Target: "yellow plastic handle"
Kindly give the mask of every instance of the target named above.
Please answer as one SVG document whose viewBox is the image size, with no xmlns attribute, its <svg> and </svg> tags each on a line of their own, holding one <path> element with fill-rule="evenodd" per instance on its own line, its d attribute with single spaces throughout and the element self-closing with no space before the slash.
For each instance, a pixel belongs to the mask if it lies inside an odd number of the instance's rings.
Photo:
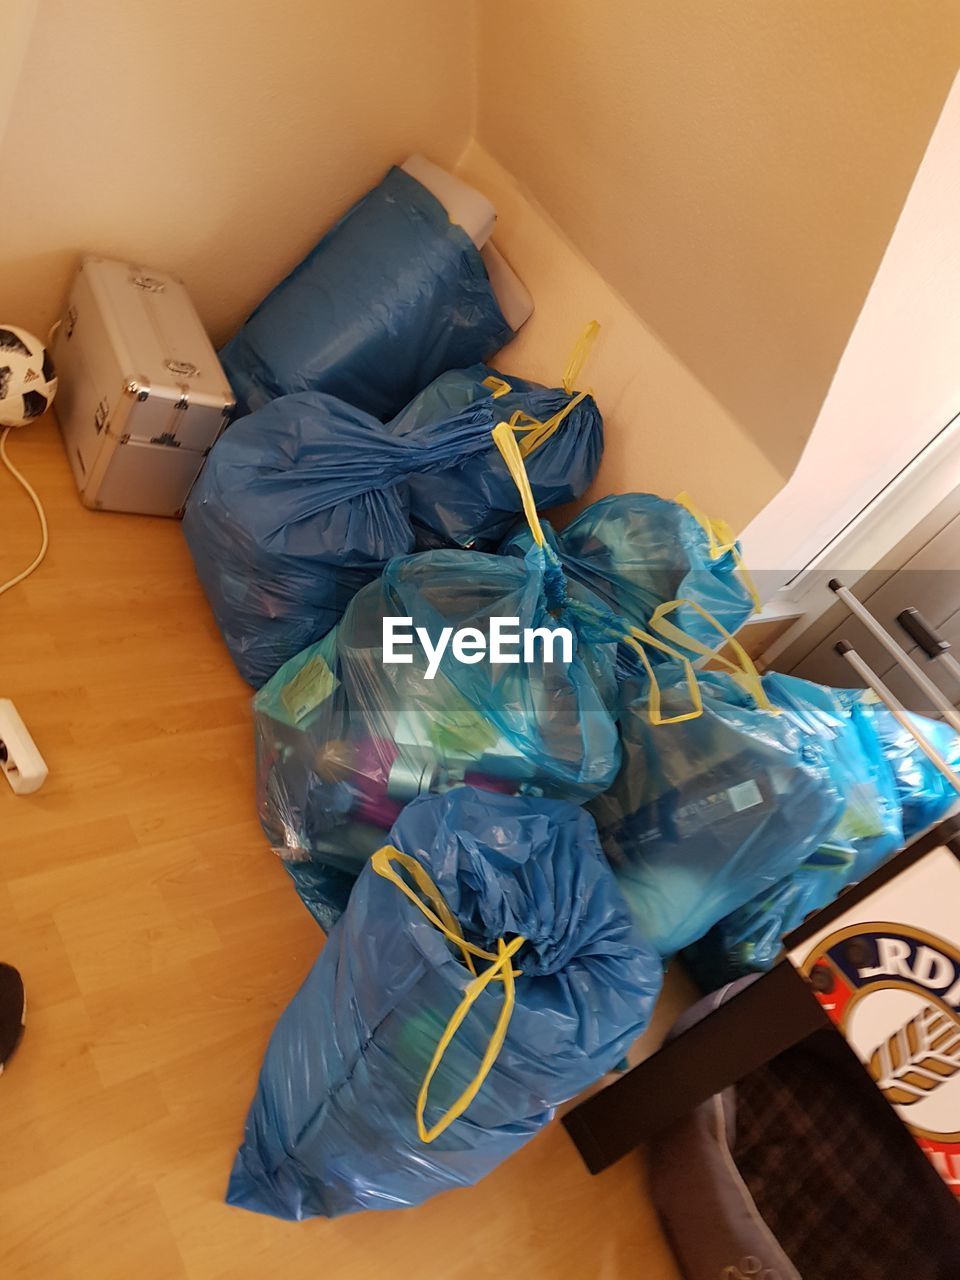
<svg viewBox="0 0 960 1280">
<path fill-rule="evenodd" d="M 498 940 L 498 957 L 490 967 L 468 984 L 462 1000 L 452 1016 L 438 1044 L 418 1094 L 416 1116 L 419 1137 L 425 1143 L 432 1142 L 463 1114 L 477 1095 L 494 1064 L 503 1046 L 515 1003 L 515 977 L 521 975 L 512 968 L 512 958 L 527 939 L 517 936 L 508 945 L 502 938 Z M 428 1129 L 424 1119 L 430 1085 L 454 1036 L 483 990 L 495 979 L 504 983 L 504 1000 L 496 1025 L 487 1046 L 477 1073 L 458 1098 L 435 1124 Z"/>
<path fill-rule="evenodd" d="M 638 654 L 649 680 L 648 707 L 648 718 L 651 725 L 667 725 L 685 722 L 699 717 L 703 711 L 702 696 L 692 663 L 686 656 L 639 628 L 631 627 L 624 637 L 625 642 Z M 689 711 L 666 718 L 662 716 L 661 692 L 654 668 L 644 650 L 647 644 L 677 660 L 682 664 L 692 705 Z"/>
<path fill-rule="evenodd" d="M 599 322 L 595 321 L 589 322 L 577 340 L 569 357 L 562 376 L 562 386 L 567 393 L 572 393 L 576 388 L 586 361 L 594 345 L 600 330 Z"/>
<path fill-rule="evenodd" d="M 498 938 L 496 954 L 473 945 L 465 938 L 459 924 L 433 880 L 417 860 L 388 845 L 375 852 L 370 862 L 374 871 L 395 885 L 445 937 L 459 948 L 473 977 L 466 987 L 462 1000 L 451 1017 L 438 1043 L 418 1094 L 416 1112 L 418 1136 L 425 1143 L 432 1142 L 463 1114 L 477 1095 L 502 1049 L 515 1003 L 515 980 L 522 972 L 513 968 L 512 958 L 527 940 L 519 935 L 508 943 Z M 493 1032 L 475 1076 L 436 1124 L 428 1129 L 424 1121 L 430 1085 L 454 1037 L 482 992 L 494 980 L 504 984 L 504 1001 Z M 426 904 L 396 870 L 395 863 L 411 876 Z M 473 957 L 491 962 L 489 967 L 478 976 Z"/>
<path fill-rule="evenodd" d="M 492 398 L 497 399 L 510 392 L 512 388 L 510 383 L 496 375 L 490 375 L 480 384 L 492 391 Z"/>
<path fill-rule="evenodd" d="M 651 629 L 697 654 L 715 661 L 726 670 L 733 674 L 754 700 L 759 708 L 777 716 L 781 712 L 769 699 L 763 687 L 761 678 L 753 661 L 736 637 L 709 612 L 693 600 L 680 598 L 660 604 L 651 616 L 650 625 Z M 667 619 L 667 615 L 682 607 L 690 608 L 711 625 L 732 649 L 738 660 L 734 662 L 685 632 Z"/>
<path fill-rule="evenodd" d="M 732 553 L 735 565 L 750 596 L 755 610 L 759 610 L 760 606 L 759 594 L 753 578 L 744 560 L 739 544 L 728 523 L 721 519 L 712 518 L 694 503 L 689 494 L 684 491 L 676 495 L 675 501 L 686 509 L 702 527 L 707 536 L 711 558 L 716 560 L 728 552 Z"/>
<path fill-rule="evenodd" d="M 525 468 L 522 455 L 512 428 L 508 422 L 500 422 L 492 432 L 493 439 L 502 456 L 521 497 L 523 509 L 534 541 L 540 547 L 544 547 L 546 542 L 536 509 L 536 504 Z"/>
</svg>

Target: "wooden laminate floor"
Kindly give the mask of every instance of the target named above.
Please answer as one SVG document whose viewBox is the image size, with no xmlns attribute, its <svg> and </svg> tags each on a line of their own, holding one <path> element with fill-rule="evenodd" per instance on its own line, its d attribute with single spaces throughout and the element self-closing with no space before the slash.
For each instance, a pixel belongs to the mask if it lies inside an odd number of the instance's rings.
<svg viewBox="0 0 960 1280">
<path fill-rule="evenodd" d="M 178 522 L 89 512 L 79 503 L 52 419 L 13 436 L 8 451 L 37 487 L 49 512 L 49 557 L 32 579 L 0 597 L 0 696 L 13 697 L 50 766 L 50 781 L 37 795 L 17 798 L 0 779 L 0 958 L 19 966 L 27 983 L 29 1014 L 26 1038 L 0 1082 L 0 1274 L 8 1280 L 223 1280 L 296 1278 L 458 1280 L 516 1272 L 535 1280 L 675 1280 L 677 1274 L 654 1217 L 640 1155 L 591 1180 L 559 1125 L 552 1127 L 475 1189 L 448 1194 L 417 1210 L 288 1225 L 225 1206 L 224 1188 L 269 1031 L 317 954 L 321 936 L 264 842 L 254 813 L 249 692 L 231 665 L 200 593 Z M 31 560 L 38 538 L 32 507 L 4 470 L 0 470 L 0 582 Z"/>
</svg>

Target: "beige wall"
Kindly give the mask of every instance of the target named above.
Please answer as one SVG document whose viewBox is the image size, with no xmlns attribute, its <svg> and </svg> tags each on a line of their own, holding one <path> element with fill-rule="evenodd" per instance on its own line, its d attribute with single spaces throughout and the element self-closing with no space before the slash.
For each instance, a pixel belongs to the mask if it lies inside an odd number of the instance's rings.
<svg viewBox="0 0 960 1280">
<path fill-rule="evenodd" d="M 4 138 L 0 110 L 0 319 L 43 332 L 59 309 L 70 272 L 81 249 L 140 260 L 182 273 L 214 338 L 221 339 L 259 297 L 313 244 L 321 230 L 381 175 L 387 165 L 422 147 L 439 163 L 453 164 L 468 138 L 473 124 L 473 15 L 469 5 L 442 0 L 352 0 L 344 4 L 297 0 L 42 0 Z"/>
<path fill-rule="evenodd" d="M 10 112 L 13 105 L 37 7 L 37 0 L 3 0 L 0 12 L 2 19 L 2 37 L 0 41 L 0 145 L 3 140 Z"/>
<path fill-rule="evenodd" d="M 954 0 L 623 0 L 481 0 L 478 139 L 535 196 L 608 282 L 754 439 L 784 474 L 789 472 L 813 423 L 960 60 L 960 5 Z M 638 454 L 655 422 L 632 423 Z"/>
<path fill-rule="evenodd" d="M 473 176 L 502 206 L 498 238 L 535 294 L 538 316 L 511 353 L 519 371 L 554 378 L 571 332 L 594 310 L 607 322 L 594 376 L 609 426 L 601 488 L 693 489 L 735 523 L 750 517 L 788 473 L 815 418 L 960 56 L 960 0 L 601 0 L 476 0 L 358 0 L 340 5 L 306 0 L 7 0 L 22 25 L 36 7 L 33 36 L 12 102 L 15 57 L 0 55 L 0 319 L 43 331 L 56 315 L 77 256 L 83 249 L 137 259 L 182 273 L 215 340 L 220 340 L 386 166 L 415 149 Z"/>
<path fill-rule="evenodd" d="M 597 319 L 602 327 L 581 381 L 593 390 L 604 415 L 605 447 L 600 473 L 585 501 L 610 493 L 637 490 L 671 496 L 686 488 L 706 510 L 739 528 L 777 492 L 784 478 L 734 418 L 659 339 L 564 236 L 546 213 L 527 198 L 515 180 L 476 142 L 463 155 L 458 172 L 494 199 L 498 212 L 496 244 L 521 274 L 536 301 L 536 312 L 496 361 L 499 368 L 556 385 L 573 344 L 588 321 Z"/>
</svg>

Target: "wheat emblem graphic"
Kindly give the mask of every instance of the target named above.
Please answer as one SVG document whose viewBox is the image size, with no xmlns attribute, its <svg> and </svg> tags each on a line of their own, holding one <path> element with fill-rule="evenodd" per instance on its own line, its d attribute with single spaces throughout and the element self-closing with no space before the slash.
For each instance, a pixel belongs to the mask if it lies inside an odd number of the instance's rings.
<svg viewBox="0 0 960 1280">
<path fill-rule="evenodd" d="M 886 1039 L 872 1054 L 868 1066 L 871 1075 L 889 1102 L 901 1106 L 911 1105 L 929 1096 L 938 1088 L 960 1072 L 960 1025 L 952 1018 L 932 1005 L 927 1005 L 915 1016 Z"/>
</svg>

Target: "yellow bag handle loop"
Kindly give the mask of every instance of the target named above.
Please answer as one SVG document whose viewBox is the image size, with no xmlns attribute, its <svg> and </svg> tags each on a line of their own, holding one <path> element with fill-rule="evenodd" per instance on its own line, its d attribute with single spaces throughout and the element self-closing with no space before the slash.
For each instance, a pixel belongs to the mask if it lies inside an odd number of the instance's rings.
<svg viewBox="0 0 960 1280">
<path fill-rule="evenodd" d="M 623 638 L 639 657 L 649 680 L 648 707 L 649 724 L 656 726 L 685 722 L 699 717 L 703 711 L 702 696 L 692 663 L 686 656 L 639 628 L 630 627 Z M 691 710 L 671 717 L 663 718 L 661 706 L 661 692 L 654 668 L 644 650 L 647 644 L 677 660 L 682 664 L 692 705 Z"/>
<path fill-rule="evenodd" d="M 595 320 L 588 323 L 574 345 L 569 357 L 562 376 L 562 387 L 569 394 L 575 390 L 585 363 L 592 349 L 600 330 L 599 322 Z"/>
<path fill-rule="evenodd" d="M 509 422 L 500 422 L 492 432 L 493 439 L 503 458 L 510 474 L 520 494 L 525 515 L 535 543 L 541 548 L 545 547 L 546 542 L 536 509 L 536 505 L 524 465 L 523 458 L 514 433 Z"/>
<path fill-rule="evenodd" d="M 431 877 L 417 860 L 388 844 L 373 854 L 371 862 L 374 871 L 395 885 L 445 937 L 460 949 L 465 961 L 474 977 L 468 984 L 460 1004 L 451 1017 L 439 1041 L 418 1093 L 416 1115 L 418 1135 L 424 1143 L 431 1143 L 462 1115 L 477 1095 L 501 1051 L 515 1004 L 515 978 L 522 974 L 513 968 L 512 958 L 527 940 L 520 935 L 508 943 L 498 938 L 496 955 L 465 940 L 459 924 Z M 476 1075 L 437 1123 L 428 1129 L 424 1119 L 431 1082 L 457 1032 L 482 992 L 494 980 L 504 983 L 504 1002 Z M 417 887 L 431 905 L 425 904 L 394 868 L 394 862 L 408 872 Z M 489 967 L 478 976 L 472 956 L 490 961 Z"/>
<path fill-rule="evenodd" d="M 492 391 L 492 399 L 497 399 L 508 393 L 512 390 L 511 384 L 502 378 L 496 375 L 491 375 L 484 379 L 481 385 Z"/>
<path fill-rule="evenodd" d="M 695 504 L 688 492 L 684 491 L 676 495 L 675 501 L 689 512 L 699 524 L 707 535 L 711 559 L 717 560 L 727 553 L 732 553 L 735 565 L 750 596 L 755 610 L 759 610 L 761 606 L 758 591 L 754 580 L 745 562 L 737 539 L 728 523 L 724 520 L 711 517 Z"/>
<path fill-rule="evenodd" d="M 438 1044 L 418 1095 L 416 1117 L 419 1138 L 425 1143 L 432 1142 L 463 1114 L 479 1092 L 503 1046 L 515 1003 L 515 977 L 520 975 L 512 968 L 511 958 L 527 939 L 517 936 L 508 945 L 502 938 L 498 940 L 498 958 L 490 967 L 468 984 L 461 1003 L 452 1016 Z M 495 979 L 503 981 L 504 987 L 503 1005 L 477 1074 L 438 1122 L 428 1129 L 424 1120 L 430 1085 L 454 1036 L 482 991 Z"/>
<path fill-rule="evenodd" d="M 736 677 L 754 700 L 759 708 L 772 714 L 780 714 L 780 710 L 769 699 L 763 687 L 760 675 L 753 661 L 740 642 L 710 613 L 695 601 L 681 598 L 660 604 L 651 616 L 650 627 L 655 631 L 703 657 L 711 658 Z M 667 619 L 667 615 L 682 607 L 691 608 L 717 631 L 732 649 L 739 662 L 734 662 L 685 632 Z"/>
</svg>

